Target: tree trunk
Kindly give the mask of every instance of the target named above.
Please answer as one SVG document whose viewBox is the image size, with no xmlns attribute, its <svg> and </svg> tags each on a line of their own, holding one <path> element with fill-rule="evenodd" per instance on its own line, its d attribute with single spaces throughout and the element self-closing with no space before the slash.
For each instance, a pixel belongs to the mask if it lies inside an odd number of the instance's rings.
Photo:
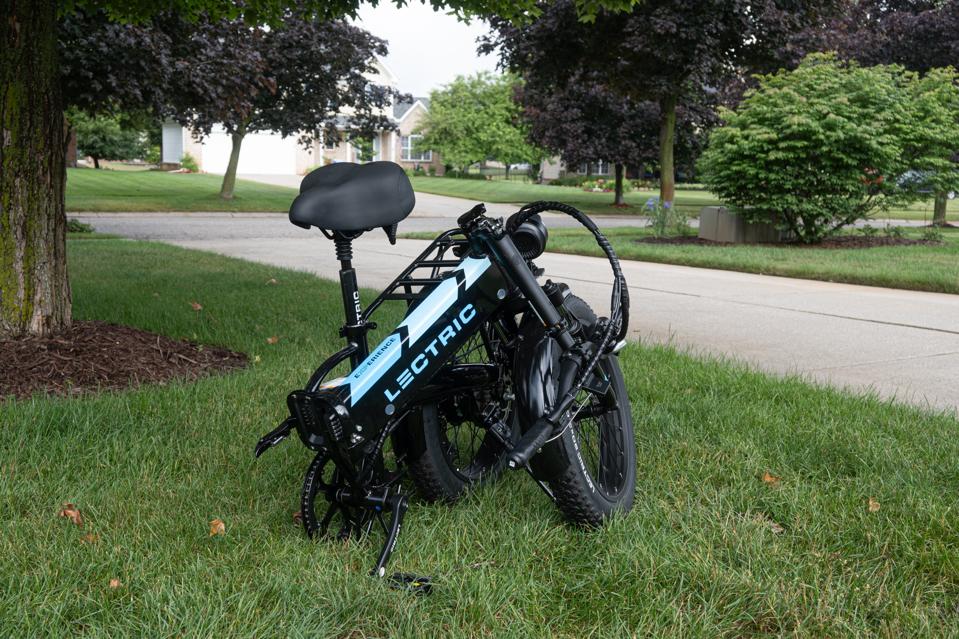
<svg viewBox="0 0 959 639">
<path fill-rule="evenodd" d="M 236 180 L 236 176 L 242 141 L 245 135 L 246 131 L 245 127 L 241 126 L 232 135 L 232 145 L 230 157 L 226 171 L 224 175 L 220 193 L 220 197 L 228 200 L 233 199 Z"/>
<path fill-rule="evenodd" d="M 677 100 L 675 96 L 669 96 L 660 100 L 660 171 L 661 175 L 660 198 L 661 203 L 672 203 L 675 196 L 674 142 Z"/>
<path fill-rule="evenodd" d="M 76 130 L 71 127 L 68 133 L 68 140 L 65 163 L 68 168 L 77 168 L 77 137 Z"/>
<path fill-rule="evenodd" d="M 946 214 L 948 197 L 945 192 L 938 192 L 935 194 L 934 213 L 932 225 L 938 227 L 942 227 L 946 225 Z"/>
<path fill-rule="evenodd" d="M 509 179 L 510 169 L 510 164 L 507 163 L 505 166 L 505 178 L 508 182 Z"/>
<path fill-rule="evenodd" d="M 615 183 L 614 206 L 625 206 L 623 190 L 624 165 L 618 162 L 615 166 Z"/>
<path fill-rule="evenodd" d="M 99 169 L 101 168 L 100 164 L 99 159 L 98 157 L 93 156 L 94 163 L 94 167 L 95 169 Z"/>
<path fill-rule="evenodd" d="M 71 298 L 66 266 L 65 163 L 67 143 L 57 56 L 56 3 L 23 0 L 5 3 L 0 42 L 0 337 L 29 333 L 47 335 L 69 326 L 71 317 Z"/>
</svg>

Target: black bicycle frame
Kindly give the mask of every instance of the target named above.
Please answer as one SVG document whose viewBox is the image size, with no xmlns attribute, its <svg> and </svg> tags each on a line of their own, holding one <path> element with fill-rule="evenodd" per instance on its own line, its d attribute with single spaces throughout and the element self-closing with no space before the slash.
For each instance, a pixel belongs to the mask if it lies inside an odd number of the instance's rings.
<svg viewBox="0 0 959 639">
<path fill-rule="evenodd" d="M 466 257 L 434 287 L 428 295 L 412 308 L 403 321 L 345 376 L 321 384 L 314 390 L 326 394 L 329 401 L 338 403 L 347 409 L 355 433 L 376 432 L 379 425 L 404 412 L 410 402 L 450 358 L 499 306 L 506 297 L 508 285 L 499 268 L 488 258 Z M 358 302 L 358 296 L 344 287 L 344 303 Z M 348 307 L 347 313 L 356 312 L 356 306 Z M 362 345 L 355 353 L 363 351 Z"/>
<path fill-rule="evenodd" d="M 350 483 L 360 487 L 371 472 L 367 457 L 380 451 L 386 436 L 418 399 L 429 383 L 432 396 L 490 382 L 482 368 L 446 366 L 449 359 L 510 298 L 521 294 L 565 351 L 575 345 L 560 316 L 500 223 L 478 215 L 469 230 L 469 241 L 450 239 L 456 230 L 443 234 L 363 312 L 347 239 L 338 238 L 337 250 L 342 265 L 340 276 L 347 322 L 341 331 L 350 344 L 325 363 L 314 375 L 305 390 L 289 394 L 288 404 L 302 442 L 314 450 L 328 450 Z M 367 318 L 382 302 L 392 299 L 405 299 L 411 307 L 403 321 L 371 351 L 367 348 L 366 333 L 373 325 Z M 349 356 L 354 368 L 344 377 L 323 381 L 329 370 Z M 457 261 L 444 259 L 445 250 L 457 246 L 468 255 Z M 432 278 L 413 278 L 413 270 L 432 267 Z M 577 369 L 578 358 L 571 358 L 572 369 L 565 371 L 568 380 Z M 439 244 L 439 257 L 431 260 L 424 257 Z M 454 267 L 441 274 L 440 268 Z"/>
</svg>

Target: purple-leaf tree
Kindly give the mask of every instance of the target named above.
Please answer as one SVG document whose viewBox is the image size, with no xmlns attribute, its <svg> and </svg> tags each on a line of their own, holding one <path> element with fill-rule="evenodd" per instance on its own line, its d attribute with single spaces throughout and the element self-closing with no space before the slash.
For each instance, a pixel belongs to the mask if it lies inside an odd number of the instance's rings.
<svg viewBox="0 0 959 639">
<path fill-rule="evenodd" d="M 562 157 L 568 167 L 604 161 L 613 164 L 615 177 L 614 206 L 624 206 L 624 176 L 627 167 L 636 167 L 643 173 L 643 166 L 656 164 L 659 156 L 659 104 L 649 101 L 637 101 L 610 90 L 600 77 L 590 77 L 586 72 L 560 88 L 533 82 L 525 84 L 515 97 L 523 108 L 523 116 L 529 124 L 529 136 L 534 143 Z M 703 99 L 678 108 L 677 121 L 676 153 L 680 165 L 691 169 L 703 145 L 708 131 L 717 121 L 714 109 Z"/>
<path fill-rule="evenodd" d="M 71 301 L 66 265 L 65 160 L 68 136 L 64 123 L 64 91 L 61 85 L 61 54 L 58 50 L 58 20 L 82 10 L 102 10 L 117 24 L 144 24 L 161 14 L 172 13 L 185 20 L 241 19 L 248 25 L 279 24 L 290 11 L 297 10 L 312 18 L 333 19 L 348 15 L 355 16 L 362 0 L 165 0 L 82 0 L 28 1 L 6 2 L 0 26 L 0 215 L 0 336 L 27 334 L 50 334 L 70 325 Z M 450 9 L 460 14 L 493 13 L 512 18 L 536 10 L 535 0 L 430 0 L 433 7 Z M 602 7 L 626 9 L 630 0 L 578 0 L 577 6 L 585 17 Z M 130 78 L 113 77 L 102 86 L 124 86 Z M 243 69 L 223 68 L 221 74 L 241 74 Z M 144 107 L 153 99 L 146 94 Z M 297 41 L 294 48 L 306 45 Z"/>
<path fill-rule="evenodd" d="M 762 0 L 758 2 L 729 2 L 725 0 L 649 0 L 635 5 L 629 13 L 598 11 L 593 21 L 580 21 L 574 3 L 568 0 L 539 4 L 540 12 L 537 18 L 518 25 L 492 17 L 495 33 L 482 44 L 484 50 L 498 50 L 505 66 L 523 76 L 525 82 L 562 89 L 583 71 L 602 75 L 604 87 L 635 102 L 651 101 L 659 106 L 658 139 L 662 202 L 672 202 L 675 191 L 675 134 L 678 107 L 723 77 L 739 69 L 761 68 L 784 55 L 793 35 L 819 22 L 833 11 L 839 0 Z"/>
<path fill-rule="evenodd" d="M 349 139 L 371 137 L 375 131 L 393 127 L 386 110 L 396 93 L 392 88 L 371 83 L 370 74 L 375 73 L 376 56 L 386 55 L 387 49 L 384 41 L 343 20 L 325 21 L 291 10 L 269 28 L 251 28 L 238 21 L 209 25 L 202 22 L 196 28 L 229 33 L 230 39 L 247 42 L 263 63 L 262 74 L 249 78 L 247 99 L 237 100 L 227 106 L 203 84 L 184 94 L 189 100 L 174 99 L 173 116 L 201 136 L 209 133 L 215 125 L 220 125 L 232 136 L 232 148 L 220 195 L 226 199 L 232 199 L 242 141 L 247 133 L 272 130 L 284 136 L 297 136 L 303 145 L 311 145 L 321 134 L 334 139 L 342 133 Z M 201 48 L 212 39 L 205 33 L 186 42 L 183 48 L 188 52 L 196 42 Z M 193 55 L 177 55 L 177 62 L 193 64 Z"/>
</svg>

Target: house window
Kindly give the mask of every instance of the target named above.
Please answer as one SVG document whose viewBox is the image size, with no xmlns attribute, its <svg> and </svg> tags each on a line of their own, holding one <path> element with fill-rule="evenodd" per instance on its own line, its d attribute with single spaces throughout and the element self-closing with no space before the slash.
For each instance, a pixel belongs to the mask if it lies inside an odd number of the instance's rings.
<svg viewBox="0 0 959 639">
<path fill-rule="evenodd" d="M 424 136 L 415 134 L 407 136 L 401 136 L 401 159 L 404 161 L 419 161 L 428 162 L 432 161 L 432 150 L 422 150 L 417 148 L 418 142 Z"/>
<path fill-rule="evenodd" d="M 610 164 L 605 161 L 598 161 L 598 162 L 581 165 L 580 170 L 581 174 L 597 175 L 601 176 L 610 175 Z"/>
</svg>

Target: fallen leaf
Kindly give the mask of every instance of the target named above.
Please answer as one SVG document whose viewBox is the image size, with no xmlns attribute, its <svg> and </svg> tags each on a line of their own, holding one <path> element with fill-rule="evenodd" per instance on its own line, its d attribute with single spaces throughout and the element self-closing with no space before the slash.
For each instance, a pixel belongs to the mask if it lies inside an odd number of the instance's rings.
<svg viewBox="0 0 959 639">
<path fill-rule="evenodd" d="M 767 471 L 763 474 L 762 480 L 763 482 L 770 485 L 775 485 L 779 483 L 780 477 L 772 475 Z"/>
<path fill-rule="evenodd" d="M 76 525 L 82 527 L 83 525 L 83 518 L 78 508 L 74 504 L 65 502 L 57 515 L 64 518 L 68 518 Z"/>
<path fill-rule="evenodd" d="M 193 310 L 198 312 L 202 310 L 203 309 L 202 305 L 195 301 L 193 301 L 190 303 Z"/>
<path fill-rule="evenodd" d="M 210 521 L 210 530 L 209 535 L 212 536 L 221 535 L 225 535 L 225 524 L 221 519 L 217 518 Z"/>
<path fill-rule="evenodd" d="M 254 363 L 259 363 L 261 360 L 261 356 L 259 355 L 255 355 L 254 358 Z"/>
<path fill-rule="evenodd" d="M 784 532 L 785 528 L 781 525 L 773 521 L 769 521 L 768 526 L 771 532 L 778 535 Z"/>
<path fill-rule="evenodd" d="M 112 589 L 120 588 L 121 584 L 120 580 L 116 578 L 112 578 L 109 582 L 109 587 Z"/>
<path fill-rule="evenodd" d="M 154 298 L 159 298 L 160 296 L 161 295 L 157 292 L 155 292 L 152 294 Z"/>
<path fill-rule="evenodd" d="M 265 283 L 268 285 L 274 285 L 278 284 L 278 282 L 275 278 L 271 278 Z"/>
<path fill-rule="evenodd" d="M 871 497 L 868 500 L 868 512 L 876 512 L 880 510 L 880 503 Z"/>
<path fill-rule="evenodd" d="M 267 343 L 272 345 L 277 343 L 279 341 L 279 337 L 274 335 L 275 336 L 268 337 L 266 340 Z"/>
<path fill-rule="evenodd" d="M 297 511 L 292 513 L 292 517 L 293 521 L 296 525 L 302 525 L 302 515 L 301 511 Z"/>
<path fill-rule="evenodd" d="M 81 543 L 92 544 L 96 543 L 99 539 L 99 535 L 91 533 L 85 534 L 81 540 Z"/>
</svg>

